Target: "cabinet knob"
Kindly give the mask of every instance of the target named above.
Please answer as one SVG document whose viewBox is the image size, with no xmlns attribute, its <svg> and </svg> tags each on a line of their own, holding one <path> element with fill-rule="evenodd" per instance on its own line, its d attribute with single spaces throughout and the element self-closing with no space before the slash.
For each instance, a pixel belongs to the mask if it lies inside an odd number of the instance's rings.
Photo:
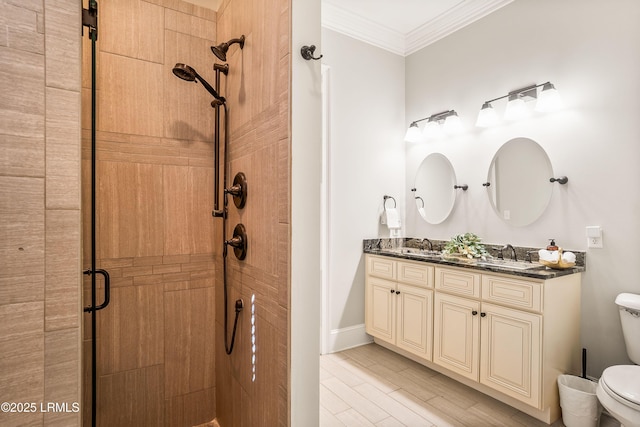
<svg viewBox="0 0 640 427">
<path fill-rule="evenodd" d="M 396 295 L 397 293 L 399 296 L 400 292 L 401 291 L 396 291 Z"/>
<path fill-rule="evenodd" d="M 472 312 L 472 316 L 473 314 L 474 316 L 478 314 L 479 313 L 475 310 L 473 310 Z"/>
<path fill-rule="evenodd" d="M 395 290 L 391 289 L 390 292 L 391 293 L 395 293 Z"/>
<path fill-rule="evenodd" d="M 479 314 L 482 316 L 480 317 L 485 317 L 486 315 L 487 314 L 483 312 Z"/>
</svg>

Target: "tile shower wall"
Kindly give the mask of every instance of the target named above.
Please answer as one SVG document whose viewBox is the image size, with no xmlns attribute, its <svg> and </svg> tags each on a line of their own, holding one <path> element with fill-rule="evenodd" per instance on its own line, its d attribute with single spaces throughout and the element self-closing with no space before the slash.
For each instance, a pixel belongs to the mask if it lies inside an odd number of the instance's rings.
<svg viewBox="0 0 640 427">
<path fill-rule="evenodd" d="M 225 80 L 223 93 L 227 98 L 229 107 L 230 177 L 241 171 L 247 175 L 248 193 L 246 208 L 239 210 L 230 204 L 228 231 L 229 235 L 236 223 L 244 223 L 248 234 L 248 254 L 244 261 L 229 257 L 230 301 L 242 297 L 246 307 L 240 318 L 234 352 L 229 357 L 221 344 L 216 345 L 216 397 L 217 419 L 221 427 L 284 426 L 289 425 L 289 339 L 288 334 L 290 263 L 290 142 L 290 75 L 291 65 L 290 42 L 290 0 L 251 1 L 247 0 L 225 0 L 218 11 L 217 41 L 225 41 L 244 34 L 247 40 L 242 51 L 234 44 L 228 52 L 229 74 Z M 216 287 L 216 343 L 223 341 L 223 312 L 221 287 Z M 252 381 L 251 296 L 255 294 L 255 381 Z M 222 270 L 216 269 L 217 283 L 222 280 Z"/>
<path fill-rule="evenodd" d="M 173 76 L 172 69 L 176 63 L 190 64 L 209 82 L 214 83 L 213 58 L 209 48 L 216 39 L 216 12 L 176 0 L 110 0 L 99 3 L 99 36 L 97 46 L 97 205 L 98 267 L 108 270 L 112 279 L 111 304 L 98 314 L 98 426 L 192 426 L 210 421 L 215 417 L 216 353 L 215 326 L 217 281 L 216 273 L 221 246 L 221 232 L 211 215 L 212 208 L 214 111 L 210 105 L 211 97 L 200 85 L 183 81 Z M 90 42 L 86 36 L 83 40 L 82 105 L 82 142 L 84 267 L 90 265 L 90 57 Z M 83 350 L 84 365 L 83 416 L 86 424 L 90 418 L 90 317 L 85 315 Z M 84 302 L 88 305 L 90 280 L 84 279 Z"/>
<path fill-rule="evenodd" d="M 0 147 L 0 326 L 0 402 L 31 402 L 37 404 L 35 412 L 8 413 L 0 411 L 0 425 L 80 425 L 79 412 L 41 412 L 40 404 L 46 402 L 72 403 L 80 401 L 80 164 L 80 74 L 80 35 L 78 29 L 80 10 L 75 0 L 27 1 L 0 0 Z"/>
</svg>

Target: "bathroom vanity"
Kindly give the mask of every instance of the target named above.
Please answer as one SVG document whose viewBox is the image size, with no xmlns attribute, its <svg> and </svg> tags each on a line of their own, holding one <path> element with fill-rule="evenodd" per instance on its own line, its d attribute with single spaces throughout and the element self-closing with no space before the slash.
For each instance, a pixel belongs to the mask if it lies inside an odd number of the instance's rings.
<svg viewBox="0 0 640 427">
<path fill-rule="evenodd" d="M 366 250 L 365 317 L 366 332 L 374 337 L 375 342 L 550 424 L 560 417 L 557 376 L 566 373 L 578 373 L 580 369 L 580 326 L 581 272 L 585 269 L 552 270 L 542 267 L 507 268 L 500 265 L 482 265 L 449 260 L 436 256 L 420 256 L 395 250 Z"/>
</svg>

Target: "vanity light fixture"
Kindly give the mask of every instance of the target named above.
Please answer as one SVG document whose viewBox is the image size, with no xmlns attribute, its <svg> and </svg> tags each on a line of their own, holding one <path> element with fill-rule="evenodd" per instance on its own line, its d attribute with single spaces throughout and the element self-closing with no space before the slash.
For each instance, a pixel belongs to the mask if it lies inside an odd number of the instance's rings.
<svg viewBox="0 0 640 427">
<path fill-rule="evenodd" d="M 507 120 L 518 120 L 527 117 L 530 112 L 526 105 L 526 101 L 537 100 L 535 110 L 539 112 L 549 112 L 560 108 L 562 104 L 559 94 L 554 85 L 549 82 L 541 84 L 535 84 L 511 91 L 506 95 L 484 102 L 478 115 L 476 126 L 481 127 L 489 127 L 499 123 L 499 118 L 491 103 L 508 97 L 508 101 L 504 117 Z M 538 92 L 538 87 L 542 87 L 539 95 Z"/>
<path fill-rule="evenodd" d="M 428 138 L 435 138 L 440 136 L 443 134 L 451 134 L 460 132 L 462 129 L 461 121 L 457 113 L 453 110 L 447 110 L 442 112 L 434 114 L 428 117 L 413 121 L 408 129 L 404 139 L 407 142 L 419 142 L 423 137 Z M 427 122 L 424 129 L 421 134 L 418 123 L 426 120 Z"/>
</svg>

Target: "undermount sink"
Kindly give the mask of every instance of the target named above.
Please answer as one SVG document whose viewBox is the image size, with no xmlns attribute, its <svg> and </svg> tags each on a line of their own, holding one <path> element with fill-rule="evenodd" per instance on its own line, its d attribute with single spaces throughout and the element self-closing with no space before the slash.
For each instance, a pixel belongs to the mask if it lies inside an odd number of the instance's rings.
<svg viewBox="0 0 640 427">
<path fill-rule="evenodd" d="M 388 249 L 388 251 L 394 253 L 412 255 L 428 257 L 436 257 L 441 255 L 440 251 L 422 249 L 405 247 L 399 247 L 401 248 Z"/>
<path fill-rule="evenodd" d="M 489 259 L 485 260 L 481 260 L 477 261 L 477 266 L 484 267 L 500 268 L 514 270 L 526 270 L 541 269 L 546 267 L 538 263 L 527 262 L 521 261 L 517 261 L 498 259 Z"/>
<path fill-rule="evenodd" d="M 494 258 L 490 258 L 485 260 L 477 259 L 465 259 L 460 261 L 461 264 L 470 265 L 487 268 L 516 271 L 521 271 L 541 269 L 545 269 L 545 266 L 537 262 L 532 262 L 507 260 Z M 412 257 L 419 257 L 427 259 L 443 259 L 457 263 L 457 259 L 442 258 L 442 251 L 431 250 L 407 247 L 383 249 L 382 251 L 392 254 L 406 255 Z"/>
</svg>

